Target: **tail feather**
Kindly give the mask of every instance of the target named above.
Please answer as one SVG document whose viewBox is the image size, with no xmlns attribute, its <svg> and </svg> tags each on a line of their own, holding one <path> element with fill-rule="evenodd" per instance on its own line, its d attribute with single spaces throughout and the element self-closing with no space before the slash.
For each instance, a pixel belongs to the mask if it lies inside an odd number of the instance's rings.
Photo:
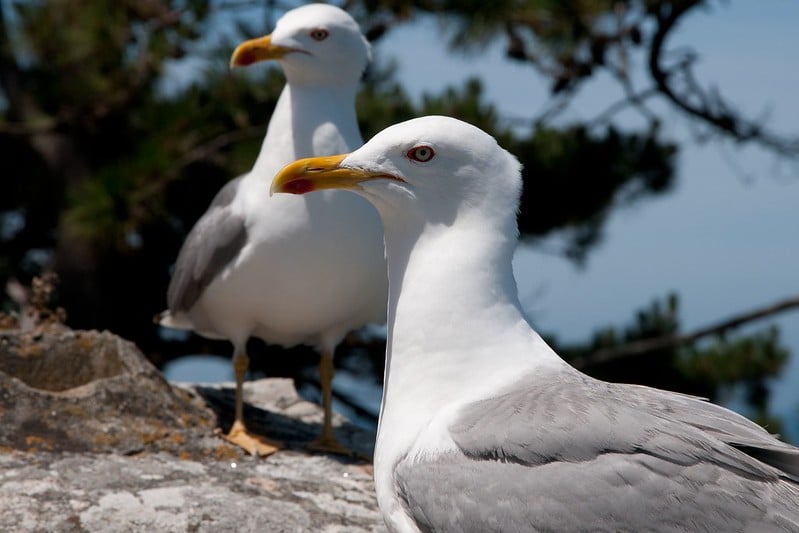
<svg viewBox="0 0 799 533">
<path fill-rule="evenodd" d="M 182 313 L 175 315 L 168 310 L 164 310 L 156 315 L 153 320 L 157 324 L 161 325 L 161 326 L 175 329 L 190 330 L 194 329 L 194 327 L 190 320 Z"/>
</svg>

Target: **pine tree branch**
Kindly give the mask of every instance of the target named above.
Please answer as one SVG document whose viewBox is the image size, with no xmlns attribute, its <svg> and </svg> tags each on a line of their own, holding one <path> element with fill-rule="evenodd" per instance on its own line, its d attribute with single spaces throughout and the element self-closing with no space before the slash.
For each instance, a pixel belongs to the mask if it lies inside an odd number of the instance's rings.
<svg viewBox="0 0 799 533">
<path fill-rule="evenodd" d="M 263 125 L 254 125 L 223 133 L 204 143 L 195 147 L 178 160 L 176 168 L 184 168 L 193 163 L 210 158 L 217 154 L 224 148 L 236 142 L 251 139 L 263 134 L 267 128 Z"/>
<path fill-rule="evenodd" d="M 587 356 L 574 359 L 570 363 L 577 368 L 584 368 L 627 357 L 643 355 L 659 350 L 674 348 L 691 344 L 704 337 L 722 333 L 753 321 L 765 318 L 772 315 L 799 307 L 799 295 L 778 301 L 769 305 L 736 315 L 730 318 L 690 332 L 682 334 L 677 333 L 654 338 L 644 339 L 613 347 L 600 349 Z"/>
<path fill-rule="evenodd" d="M 0 120 L 0 134 L 16 136 L 30 136 L 53 131 L 57 126 L 59 121 L 51 117 L 43 117 L 37 120 L 31 120 L 25 123 L 11 122 L 7 122 Z"/>
<path fill-rule="evenodd" d="M 194 147 L 177 160 L 168 174 L 141 187 L 137 192 L 137 203 L 146 206 L 150 204 L 151 199 L 162 194 L 168 184 L 180 177 L 180 173 L 191 164 L 206 160 L 211 160 L 220 155 L 222 150 L 228 146 L 237 142 L 254 138 L 262 134 L 266 130 L 266 125 L 253 125 L 221 134 L 206 142 Z"/>
<path fill-rule="evenodd" d="M 687 54 L 676 64 L 670 67 L 664 66 L 662 62 L 665 53 L 665 42 L 683 16 L 690 11 L 702 4 L 701 0 L 683 0 L 666 3 L 655 12 L 657 24 L 650 47 L 648 61 L 648 69 L 658 91 L 683 112 L 738 142 L 753 142 L 784 156 L 799 156 L 799 139 L 782 137 L 765 129 L 762 124 L 747 119 L 736 113 L 717 91 L 703 89 L 693 74 L 692 68 L 696 58 L 693 54 Z M 684 85 L 682 90 L 676 89 L 674 85 L 675 78 L 681 80 Z"/>
<path fill-rule="evenodd" d="M 631 89 L 627 91 L 625 97 L 609 106 L 598 115 L 586 122 L 591 126 L 608 124 L 616 114 L 628 108 L 632 107 L 639 111 L 647 119 L 651 122 L 657 121 L 657 117 L 645 107 L 645 101 L 659 94 L 655 88 L 651 88 L 635 93 Z"/>
</svg>

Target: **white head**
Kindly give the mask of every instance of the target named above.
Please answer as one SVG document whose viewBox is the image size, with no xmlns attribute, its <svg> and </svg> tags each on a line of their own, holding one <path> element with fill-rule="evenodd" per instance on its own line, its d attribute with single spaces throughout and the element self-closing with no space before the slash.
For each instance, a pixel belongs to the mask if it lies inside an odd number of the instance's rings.
<svg viewBox="0 0 799 533">
<path fill-rule="evenodd" d="M 449 117 L 429 116 L 403 122 L 385 129 L 352 154 L 300 160 L 284 168 L 273 180 L 272 191 L 300 194 L 321 189 L 338 188 L 352 190 L 369 199 L 378 209 L 386 222 L 398 212 L 403 222 L 451 226 L 472 223 L 493 230 L 507 231 L 511 226 L 515 232 L 515 220 L 521 189 L 520 165 L 516 158 L 500 147 L 494 138 L 472 125 Z"/>
<path fill-rule="evenodd" d="M 278 21 L 272 34 L 264 37 L 247 41 L 238 46 L 231 57 L 230 66 L 244 66 L 266 60 L 276 60 L 280 62 L 288 81 L 293 84 L 324 85 L 343 83 L 357 83 L 370 60 L 370 47 L 354 19 L 339 7 L 323 4 L 310 4 L 286 12 Z"/>
</svg>

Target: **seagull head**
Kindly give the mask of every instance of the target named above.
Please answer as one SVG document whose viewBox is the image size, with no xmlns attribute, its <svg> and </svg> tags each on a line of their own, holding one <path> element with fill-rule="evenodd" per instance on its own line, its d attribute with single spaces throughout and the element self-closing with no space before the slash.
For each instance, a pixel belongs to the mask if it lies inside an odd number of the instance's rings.
<svg viewBox="0 0 799 533">
<path fill-rule="evenodd" d="M 321 189 L 347 189 L 362 195 L 373 203 L 386 221 L 387 214 L 400 213 L 403 219 L 417 218 L 421 222 L 451 225 L 458 219 L 483 224 L 493 220 L 503 225 L 514 224 L 521 190 L 520 165 L 516 158 L 499 146 L 495 139 L 477 127 L 453 118 L 441 116 L 427 116 L 400 123 L 383 130 L 359 149 L 349 154 L 302 159 L 285 167 L 273 179 L 271 192 L 302 194 Z"/>
<path fill-rule="evenodd" d="M 265 60 L 275 60 L 280 62 L 288 81 L 297 84 L 313 84 L 358 83 L 370 59 L 370 47 L 354 19 L 339 7 L 323 4 L 310 4 L 286 12 L 278 21 L 272 34 L 242 43 L 234 51 L 230 61 L 231 67 L 248 65 Z"/>
</svg>

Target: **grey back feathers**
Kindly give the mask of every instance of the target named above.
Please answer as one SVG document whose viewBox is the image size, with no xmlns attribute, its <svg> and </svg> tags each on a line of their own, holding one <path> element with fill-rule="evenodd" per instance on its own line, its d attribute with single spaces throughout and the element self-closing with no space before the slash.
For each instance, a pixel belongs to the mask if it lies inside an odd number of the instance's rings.
<svg viewBox="0 0 799 533">
<path fill-rule="evenodd" d="M 190 310 L 200 297 L 204 290 L 229 263 L 235 259 L 247 241 L 247 232 L 243 218 L 234 214 L 230 207 L 243 177 L 239 177 L 229 182 L 218 192 L 207 211 L 197 222 L 187 237 L 179 253 L 168 289 L 167 296 L 168 307 L 172 313 Z"/>
<path fill-rule="evenodd" d="M 408 509 L 422 530 L 435 531 L 744 531 L 799 531 L 799 449 L 779 441 L 746 418 L 697 398 L 644 387 L 601 382 L 575 372 L 559 372 L 553 375 L 529 376 L 498 396 L 467 405 L 449 429 L 450 435 L 461 452 L 444 454 L 423 462 L 400 461 L 394 476 Z"/>
</svg>

